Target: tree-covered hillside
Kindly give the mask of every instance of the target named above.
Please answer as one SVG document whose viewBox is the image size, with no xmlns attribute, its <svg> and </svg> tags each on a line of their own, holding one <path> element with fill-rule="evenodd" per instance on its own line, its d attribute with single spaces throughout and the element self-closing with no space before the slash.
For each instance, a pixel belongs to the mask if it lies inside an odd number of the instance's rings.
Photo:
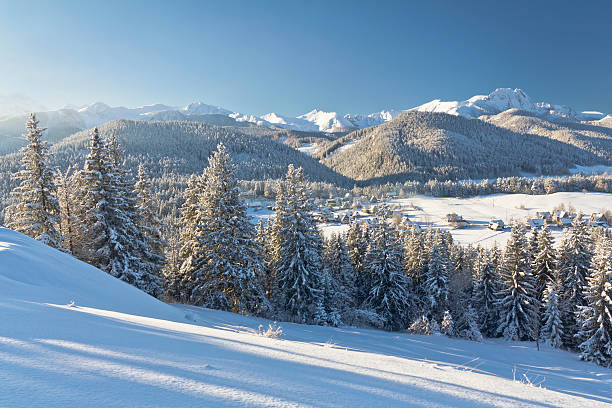
<svg viewBox="0 0 612 408">
<path fill-rule="evenodd" d="M 612 136 L 607 128 L 586 125 L 572 124 L 574 128 L 586 127 L 590 135 L 570 130 L 570 126 L 558 125 L 557 133 L 544 131 L 533 126 L 512 130 L 481 120 L 439 113 L 417 112 L 405 112 L 393 120 L 380 126 L 354 132 L 337 141 L 331 141 L 319 150 L 324 162 L 331 168 L 348 177 L 373 183 L 418 180 L 476 179 L 518 175 L 523 172 L 538 174 L 561 174 L 577 164 L 586 165 L 611 162 Z M 356 142 L 353 146 L 347 147 L 347 143 Z"/>
</svg>

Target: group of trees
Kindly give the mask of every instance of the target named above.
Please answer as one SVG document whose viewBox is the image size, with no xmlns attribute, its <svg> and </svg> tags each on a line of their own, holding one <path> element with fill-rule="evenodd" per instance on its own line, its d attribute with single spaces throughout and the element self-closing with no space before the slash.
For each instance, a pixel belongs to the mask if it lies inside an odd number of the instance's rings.
<svg viewBox="0 0 612 408">
<path fill-rule="evenodd" d="M 54 172 L 49 164 L 48 146 L 41 139 L 43 130 L 32 114 L 26 124 L 28 145 L 21 150 L 22 170 L 16 175 L 19 185 L 12 192 L 16 204 L 8 207 L 6 212 L 7 226 L 54 247 L 65 251 L 86 262 L 155 296 L 161 295 L 162 289 L 159 276 L 164 263 L 163 245 L 155 212 L 151 208 L 150 186 L 143 167 L 139 168 L 138 181 L 134 181 L 124 166 L 121 148 L 113 135 L 103 141 L 96 128 L 91 132 L 86 160 L 81 169 L 71 168 L 64 172 Z"/>
<path fill-rule="evenodd" d="M 323 239 L 312 216 L 313 202 L 302 169 L 291 166 L 275 188 L 276 212 L 271 220 L 253 225 L 241 198 L 236 169 L 224 144 L 219 144 L 202 175 L 190 177 L 177 221 L 180 235 L 165 251 L 155 211 L 151 208 L 150 187 L 144 168 L 140 166 L 136 183 L 124 166 L 120 146 L 112 135 L 103 140 L 95 128 L 91 134 L 84 167 L 55 175 L 49 170 L 46 146 L 40 140 L 41 130 L 33 115 L 27 125 L 29 145 L 22 151 L 23 170 L 16 175 L 21 184 L 14 191 L 16 203 L 8 209 L 8 226 L 63 250 L 150 293 L 170 300 L 246 314 L 254 314 L 303 323 L 330 325 L 347 324 L 426 333 L 438 332 L 474 340 L 502 336 L 509 340 L 541 340 L 553 346 L 581 351 L 581 358 L 612 366 L 612 237 L 601 229 L 592 229 L 578 216 L 557 249 L 547 228 L 527 234 L 522 225 L 514 225 L 505 250 L 464 247 L 454 242 L 450 233 L 439 230 L 402 229 L 388 224 L 384 204 L 373 223 L 352 223 L 347 233 Z"/>
<path fill-rule="evenodd" d="M 438 230 L 401 229 L 388 224 L 383 205 L 373 224 L 353 222 L 346 234 L 322 238 L 311 215 L 313 203 L 301 170 L 291 167 L 276 188 L 276 211 L 274 217 L 253 229 L 237 196 L 237 186 L 227 154 L 221 145 L 202 176 L 190 179 L 181 213 L 181 247 L 178 267 L 168 274 L 168 296 L 174 300 L 243 313 L 261 313 L 269 317 L 305 323 L 332 325 L 344 324 L 373 326 L 389 330 L 409 330 L 419 333 L 441 332 L 447 335 L 479 340 L 484 336 L 519 341 L 543 341 L 551 346 L 581 351 L 582 358 L 604 365 L 612 365 L 612 239 L 609 233 L 588 227 L 585 219 L 578 216 L 556 249 L 549 229 L 529 233 L 519 224 L 514 226 L 505 250 L 464 247 L 454 242 L 450 233 Z M 220 257 L 239 266 L 233 267 L 218 264 Z M 236 221 L 244 230 L 231 226 L 224 219 Z M 221 289 L 209 290 L 209 285 L 219 285 Z"/>
<path fill-rule="evenodd" d="M 459 181 L 446 181 L 430 180 L 426 182 L 421 182 L 412 180 L 401 183 L 390 183 L 377 185 L 355 186 L 351 189 L 343 188 L 333 184 L 321 182 L 309 182 L 308 186 L 314 197 L 325 198 L 343 196 L 347 194 L 352 197 L 372 197 L 383 198 L 389 193 L 394 193 L 401 199 L 419 194 L 437 197 L 468 197 L 495 194 L 520 194 L 539 195 L 552 194 L 558 192 L 597 192 L 612 193 L 612 175 L 602 174 L 585 176 L 579 173 L 571 176 L 555 177 L 507 177 L 490 180 L 486 179 L 478 181 L 469 180 Z M 241 189 L 253 196 L 261 196 L 274 199 L 276 180 L 242 180 Z"/>
</svg>

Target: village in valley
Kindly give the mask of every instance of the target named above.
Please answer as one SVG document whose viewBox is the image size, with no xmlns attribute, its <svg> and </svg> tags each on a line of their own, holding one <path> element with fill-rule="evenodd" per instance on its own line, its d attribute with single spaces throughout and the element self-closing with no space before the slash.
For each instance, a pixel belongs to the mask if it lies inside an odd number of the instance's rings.
<svg viewBox="0 0 612 408">
<path fill-rule="evenodd" d="M 554 238 L 560 238 L 564 229 L 571 228 L 573 219 L 586 217 L 588 226 L 599 228 L 612 228 L 612 206 L 607 195 L 599 193 L 557 193 L 546 195 L 500 194 L 467 198 L 442 198 L 419 195 L 400 197 L 398 193 L 391 191 L 380 197 L 374 196 L 365 196 L 355 197 L 349 194 L 325 199 L 313 198 L 311 202 L 314 209 L 312 213 L 325 237 L 346 232 L 352 222 L 374 224 L 381 215 L 391 224 L 407 230 L 416 229 L 425 230 L 429 228 L 448 230 L 460 243 L 491 247 L 493 243 L 504 244 L 508 238 L 513 223 L 520 223 L 528 230 L 540 230 L 546 226 L 552 233 Z M 249 211 L 256 222 L 272 217 L 275 209 L 274 201 L 259 199 L 248 199 Z"/>
</svg>

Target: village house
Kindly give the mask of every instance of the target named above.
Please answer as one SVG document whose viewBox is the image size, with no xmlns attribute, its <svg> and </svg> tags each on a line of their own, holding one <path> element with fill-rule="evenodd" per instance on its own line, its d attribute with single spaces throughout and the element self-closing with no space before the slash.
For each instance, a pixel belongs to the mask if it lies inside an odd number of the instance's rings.
<svg viewBox="0 0 612 408">
<path fill-rule="evenodd" d="M 503 231 L 505 227 L 505 226 L 504 222 L 500 219 L 494 219 L 489 222 L 489 226 L 488 228 L 495 231 Z"/>
<path fill-rule="evenodd" d="M 552 214 L 548 211 L 545 211 L 541 212 L 536 212 L 536 218 L 544 220 L 545 222 L 549 224 L 553 222 L 553 218 Z"/>
<path fill-rule="evenodd" d="M 546 222 L 547 221 L 543 218 L 528 218 L 525 225 L 527 229 L 539 229 L 545 226 Z"/>
</svg>

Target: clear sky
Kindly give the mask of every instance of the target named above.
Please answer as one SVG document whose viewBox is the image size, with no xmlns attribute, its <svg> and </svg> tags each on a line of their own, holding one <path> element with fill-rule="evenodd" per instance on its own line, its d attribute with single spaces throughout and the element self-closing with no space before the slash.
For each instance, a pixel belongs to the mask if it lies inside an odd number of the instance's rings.
<svg viewBox="0 0 612 408">
<path fill-rule="evenodd" d="M 0 94 L 22 93 L 52 109 L 67 104 L 78 105 L 100 101 L 113 105 L 134 106 L 155 103 L 178 105 L 199 101 L 246 113 L 261 114 L 273 111 L 292 116 L 317 108 L 345 113 L 366 113 L 390 108 L 405 109 L 434 99 L 455 100 L 489 92 L 498 87 L 523 88 L 534 100 L 569 105 L 579 110 L 592 109 L 612 113 L 612 1 L 357 1 L 264 1 L 186 1 L 176 0 L 32 1 L 0 0 Z"/>
</svg>

